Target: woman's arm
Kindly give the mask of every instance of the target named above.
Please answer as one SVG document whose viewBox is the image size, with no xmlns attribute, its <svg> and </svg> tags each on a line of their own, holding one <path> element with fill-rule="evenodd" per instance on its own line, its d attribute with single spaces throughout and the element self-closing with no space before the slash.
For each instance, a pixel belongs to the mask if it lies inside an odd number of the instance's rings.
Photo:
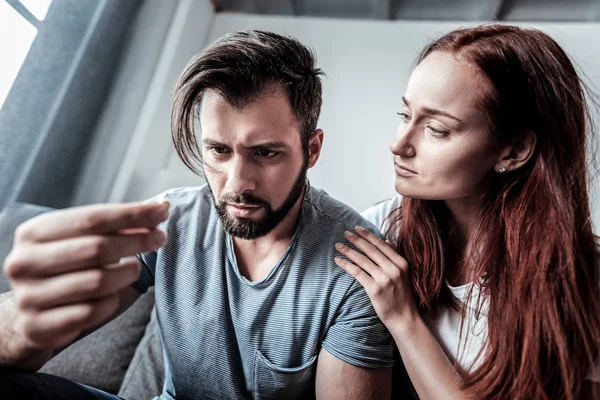
<svg viewBox="0 0 600 400">
<path fill-rule="evenodd" d="M 337 250 L 350 260 L 336 257 L 336 263 L 361 283 L 370 298 L 375 310 L 394 338 L 407 371 L 420 399 L 465 399 L 469 398 L 465 392 L 461 390 L 461 378 L 422 319 L 415 304 L 407 261 L 399 255 L 391 245 L 362 228 L 357 227 L 354 233 L 346 232 L 347 240 L 362 251 L 364 255 L 343 244 L 336 245 Z"/>
</svg>

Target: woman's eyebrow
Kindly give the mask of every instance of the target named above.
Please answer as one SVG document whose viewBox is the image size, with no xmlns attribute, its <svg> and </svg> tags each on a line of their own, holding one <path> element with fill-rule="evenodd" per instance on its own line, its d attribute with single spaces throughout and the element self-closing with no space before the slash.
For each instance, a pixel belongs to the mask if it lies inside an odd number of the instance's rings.
<svg viewBox="0 0 600 400">
<path fill-rule="evenodd" d="M 422 107 L 423 112 L 429 115 L 439 115 L 447 117 L 452 119 L 460 123 L 463 123 L 463 120 L 448 113 L 444 111 L 428 107 Z M 410 107 L 410 105 L 406 98 L 403 95 L 402 99 L 403 103 L 407 106 Z"/>
</svg>

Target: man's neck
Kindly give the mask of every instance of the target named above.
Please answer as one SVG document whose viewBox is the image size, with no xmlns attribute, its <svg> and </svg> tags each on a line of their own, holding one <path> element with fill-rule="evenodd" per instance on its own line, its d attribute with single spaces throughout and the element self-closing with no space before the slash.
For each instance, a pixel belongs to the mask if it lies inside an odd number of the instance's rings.
<svg viewBox="0 0 600 400">
<path fill-rule="evenodd" d="M 305 193 L 305 191 L 298 199 L 281 223 L 272 231 L 268 234 L 258 239 L 247 240 L 233 237 L 233 244 L 239 270 L 248 279 L 252 281 L 258 281 L 264 279 L 268 274 L 277 261 L 287 249 L 296 229 Z"/>
</svg>

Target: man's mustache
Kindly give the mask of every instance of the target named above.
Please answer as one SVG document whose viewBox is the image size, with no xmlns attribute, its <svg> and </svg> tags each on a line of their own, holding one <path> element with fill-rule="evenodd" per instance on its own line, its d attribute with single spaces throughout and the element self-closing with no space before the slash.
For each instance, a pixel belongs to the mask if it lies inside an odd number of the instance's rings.
<svg viewBox="0 0 600 400">
<path fill-rule="evenodd" d="M 268 202 L 260 198 L 246 193 L 240 194 L 231 193 L 227 193 L 220 196 L 220 202 L 222 204 L 227 203 L 231 203 L 253 205 L 266 207 L 270 206 Z"/>
</svg>

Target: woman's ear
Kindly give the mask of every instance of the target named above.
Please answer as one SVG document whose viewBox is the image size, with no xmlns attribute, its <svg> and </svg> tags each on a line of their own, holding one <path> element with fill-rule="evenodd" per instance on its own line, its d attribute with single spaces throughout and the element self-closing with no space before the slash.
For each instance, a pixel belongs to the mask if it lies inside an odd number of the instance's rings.
<svg viewBox="0 0 600 400">
<path fill-rule="evenodd" d="M 513 171 L 521 167 L 527 163 L 535 151 L 537 140 L 536 134 L 532 131 L 525 131 L 513 140 L 511 144 L 505 146 L 500 155 L 499 159 L 495 168 L 497 172 L 502 173 Z"/>
</svg>

